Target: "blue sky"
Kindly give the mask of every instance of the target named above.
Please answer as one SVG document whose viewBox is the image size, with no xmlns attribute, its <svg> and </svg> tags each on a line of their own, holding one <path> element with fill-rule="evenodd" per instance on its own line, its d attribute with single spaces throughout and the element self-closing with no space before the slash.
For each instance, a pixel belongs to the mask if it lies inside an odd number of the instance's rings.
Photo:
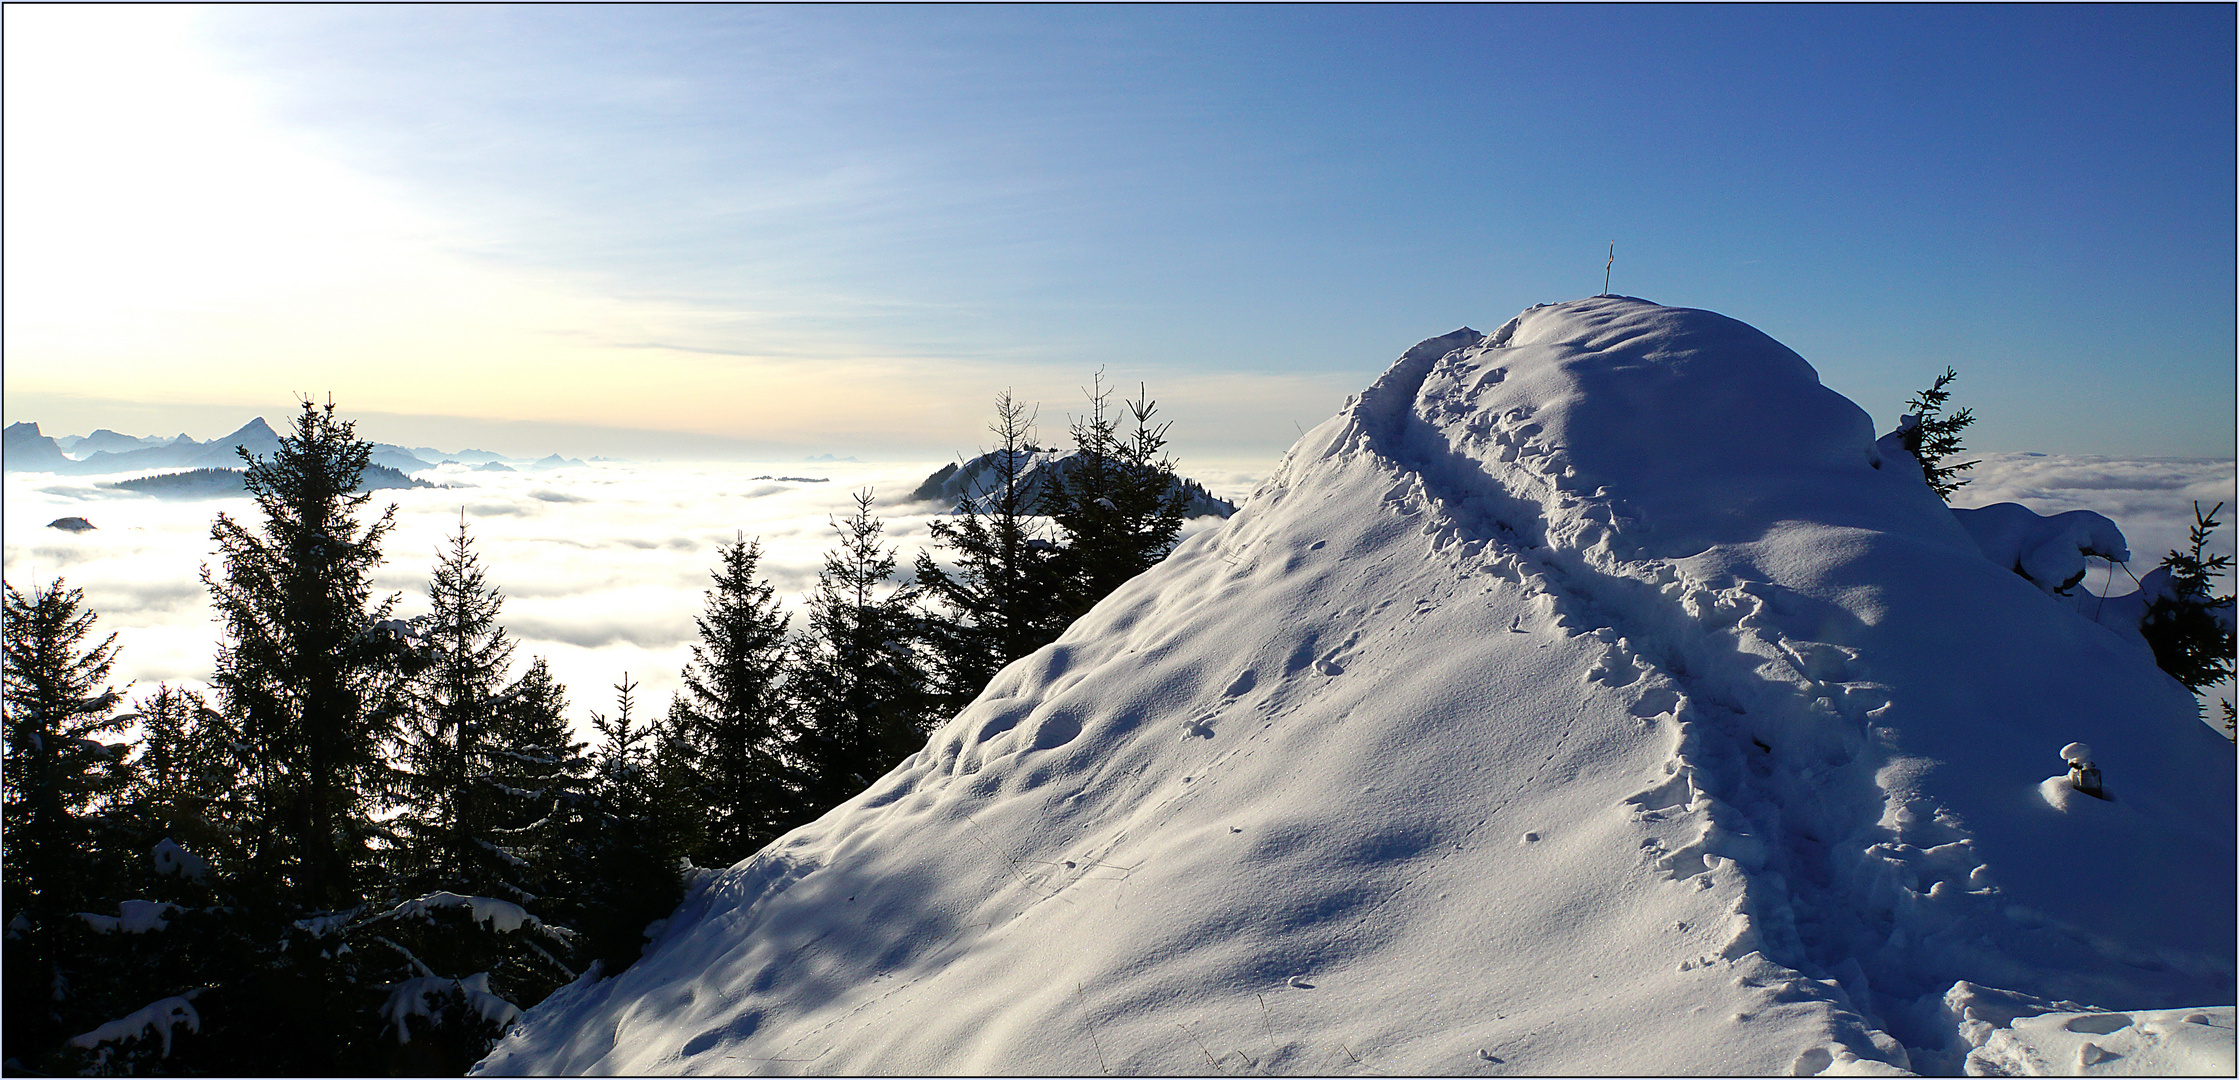
<svg viewBox="0 0 2239 1080">
<path fill-rule="evenodd" d="M 285 409 L 293 392 L 329 390 L 398 426 L 427 413 L 470 435 L 477 420 L 683 431 L 787 448 L 942 455 L 978 442 L 988 399 L 1006 384 L 1041 402 L 1051 428 L 1097 366 L 1166 400 L 1180 448 L 1273 454 L 1414 341 L 1465 324 L 1489 330 L 1525 306 L 1598 293 L 1608 243 L 1617 243 L 1613 291 L 1731 314 L 1787 342 L 1887 427 L 1905 395 L 1951 364 L 1982 449 L 2137 455 L 2230 455 L 2233 441 L 2234 9 L 2228 6 L 2036 7 L 235 7 L 184 12 L 8 8 L 9 415 L 65 432 L 123 399 L 175 410 Z M 87 235 L 92 189 L 113 205 L 143 196 L 151 224 Z M 103 106 L 71 80 L 142 80 Z M 164 158 L 129 134 L 163 109 Z M 34 266 L 83 258 L 83 271 L 20 285 Z M 177 217 L 205 218 L 193 238 L 160 236 Z M 114 266 L 159 267 L 119 285 Z M 186 201 L 182 173 L 213 186 Z"/>
</svg>

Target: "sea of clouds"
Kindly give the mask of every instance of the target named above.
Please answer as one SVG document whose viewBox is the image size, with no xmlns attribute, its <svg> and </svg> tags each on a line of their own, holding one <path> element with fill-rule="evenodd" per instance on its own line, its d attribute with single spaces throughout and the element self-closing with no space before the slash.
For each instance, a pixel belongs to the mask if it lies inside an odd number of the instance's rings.
<svg viewBox="0 0 2239 1080">
<path fill-rule="evenodd" d="M 946 508 L 905 499 L 942 461 L 899 463 L 638 464 L 602 462 L 541 472 L 484 472 L 449 464 L 416 475 L 445 487 L 374 492 L 361 523 L 393 503 L 396 521 L 373 581 L 376 596 L 399 594 L 398 617 L 425 614 L 431 569 L 464 519 L 486 577 L 504 596 L 500 621 L 517 644 L 516 668 L 541 655 L 568 690 L 572 716 L 587 735 L 587 708 L 610 714 L 623 675 L 636 682 L 637 716 L 658 716 L 680 684 L 721 545 L 741 536 L 762 542 L 764 574 L 795 619 L 836 536 L 833 522 L 854 512 L 853 493 L 868 490 L 904 573 L 930 541 L 929 523 Z M 112 677 L 136 696 L 166 682 L 205 690 L 220 633 L 200 572 L 223 573 L 210 530 L 220 512 L 253 527 L 260 517 L 248 497 L 169 501 L 104 487 L 122 477 L 6 474 L 5 572 L 8 583 L 25 592 L 59 577 L 83 592 L 102 635 L 115 630 L 121 648 Z M 1189 472 L 1217 493 L 1236 500 L 1251 489 L 1265 463 L 1209 464 Z M 75 534 L 48 525 L 63 517 L 84 517 L 96 528 Z M 1218 523 L 1208 517 L 1188 524 L 1188 534 Z"/>
<path fill-rule="evenodd" d="M 853 512 L 852 493 L 869 489 L 903 571 L 929 543 L 929 523 L 947 508 L 903 500 L 941 461 L 875 463 L 593 464 L 541 472 L 496 473 L 448 465 L 418 475 L 446 487 L 376 492 L 367 517 L 394 503 L 396 521 L 374 580 L 377 595 L 400 594 L 399 616 L 425 614 L 430 570 L 463 516 L 488 579 L 505 597 L 500 621 L 518 643 L 516 667 L 542 655 L 566 687 L 579 731 L 588 733 L 587 710 L 612 712 L 615 684 L 626 674 L 637 683 L 638 716 L 657 716 L 679 687 L 720 545 L 742 535 L 764 545 L 763 571 L 789 609 L 797 612 L 835 538 L 833 520 Z M 254 525 L 258 515 L 246 497 L 171 502 L 103 487 L 116 476 L 6 475 L 5 575 L 24 592 L 60 577 L 83 592 L 103 634 L 115 630 L 121 647 L 113 677 L 137 696 L 164 682 L 203 688 L 219 638 L 200 569 L 220 570 L 210 529 L 219 512 Z M 2091 508 L 2117 521 L 2131 544 L 2130 571 L 2142 576 L 2169 549 L 2185 547 L 2194 502 L 2233 504 L 2234 466 L 2232 459 L 2131 459 L 2008 453 L 1984 454 L 1954 502 L 1965 507 L 2016 501 L 2045 514 Z M 1273 459 L 1185 462 L 1182 470 L 1222 496 L 1238 502 L 1273 468 Z M 2087 576 L 2086 588 L 2119 596 L 2135 588 L 2122 568 L 2103 567 Z M 49 521 L 84 516 L 97 528 L 75 534 L 48 527 Z M 2230 554 L 2234 533 L 2227 524 L 2212 549 Z M 1190 523 L 1188 533 L 1218 524 L 1209 517 Z"/>
</svg>

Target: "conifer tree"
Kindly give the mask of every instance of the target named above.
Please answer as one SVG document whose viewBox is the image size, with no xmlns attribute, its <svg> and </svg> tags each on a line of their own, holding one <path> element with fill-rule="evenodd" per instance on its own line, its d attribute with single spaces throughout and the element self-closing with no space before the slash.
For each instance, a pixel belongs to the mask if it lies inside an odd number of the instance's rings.
<svg viewBox="0 0 2239 1080">
<path fill-rule="evenodd" d="M 89 1010 L 74 1026 L 82 1033 L 170 998 L 200 1004 L 192 1023 L 117 1041 L 81 1047 L 75 1039 L 44 1063 L 52 1071 L 97 1074 L 239 1072 L 254 1058 L 243 1054 L 266 1034 L 226 1013 L 224 996 L 203 998 L 214 987 L 246 984 L 268 960 L 269 942 L 261 941 L 238 911 L 246 899 L 230 887 L 247 818 L 239 785 L 241 748 L 224 719 L 194 691 L 161 684 L 120 721 L 136 722 L 142 732 L 113 812 L 129 842 L 111 870 L 122 875 L 121 902 L 103 902 L 78 918 L 97 933 L 84 937 L 93 950 L 96 991 L 85 996 Z"/>
<path fill-rule="evenodd" d="M 1123 532 L 1129 539 L 1127 552 L 1138 567 L 1128 578 L 1162 561 L 1176 546 L 1192 489 L 1179 481 L 1172 458 L 1165 451 L 1170 422 L 1153 423 L 1157 406 L 1139 383 L 1139 397 L 1125 402 L 1127 418 L 1133 423 L 1125 438 L 1114 441 L 1114 455 L 1121 467 L 1118 501 Z"/>
<path fill-rule="evenodd" d="M 1901 423 L 1900 431 L 1905 447 L 1920 464 L 1927 483 L 1946 503 L 1958 488 L 1970 482 L 1958 475 L 1980 462 L 1974 461 L 1947 464 L 1948 459 L 1964 452 L 1961 440 L 1962 432 L 1975 421 L 1971 408 L 1963 408 L 1947 416 L 1941 413 L 1951 394 L 1944 388 L 1956 379 L 1956 370 L 1948 368 L 1929 389 L 1916 393 L 1906 406 L 1910 411 Z"/>
<path fill-rule="evenodd" d="M 2214 596 L 2214 582 L 2229 570 L 2231 555 L 2208 555 L 2204 549 L 2214 529 L 2221 524 L 2215 517 L 2222 507 L 2220 502 L 2203 513 L 2195 502 L 2195 522 L 2190 531 L 2189 552 L 2169 551 L 2159 566 L 2167 572 L 2167 590 L 2150 602 L 2138 628 L 2154 651 L 2158 665 L 2195 693 L 2233 676 L 2234 667 L 2233 597 Z"/>
<path fill-rule="evenodd" d="M 82 902 L 86 886 L 98 875 L 91 855 L 101 835 L 103 798 L 121 788 L 125 745 L 95 738 L 120 732 L 125 721 L 115 712 L 121 695 L 104 684 L 117 656 L 114 633 L 87 648 L 97 615 L 83 606 L 82 590 L 68 589 L 60 579 L 29 597 L 5 585 L 6 823 L 7 853 L 5 875 L 8 916 Z"/>
<path fill-rule="evenodd" d="M 935 714 L 947 717 L 970 702 L 1003 667 L 1054 639 L 1064 626 L 1057 618 L 1052 558 L 1056 546 L 1041 536 L 1032 494 L 1024 480 L 1026 466 L 1032 459 L 1032 416 L 1007 390 L 997 397 L 996 418 L 989 429 L 996 437 L 993 486 L 985 511 L 969 490 L 959 498 L 955 516 L 931 522 L 934 547 L 945 550 L 956 564 L 953 571 L 941 566 L 930 552 L 920 552 L 914 569 L 917 586 L 942 610 L 925 624 Z"/>
<path fill-rule="evenodd" d="M 197 893 L 188 885 L 208 882 L 212 875 L 235 865 L 247 811 L 241 786 L 241 746 L 225 717 L 209 707 L 201 693 L 164 684 L 138 702 L 134 713 L 122 718 L 137 721 L 142 733 L 123 803 L 138 850 L 146 855 L 156 877 L 177 882 L 176 887 L 157 886 L 156 892 Z"/>
<path fill-rule="evenodd" d="M 430 587 L 431 613 L 416 621 L 428 664 L 416 685 L 416 708 L 409 721 L 405 745 L 407 772 L 399 786 L 403 812 L 397 824 L 402 889 L 414 893 L 442 890 L 523 902 L 533 895 L 518 880 L 519 861 L 493 841 L 493 830 L 502 826 L 504 791 L 492 781 L 502 693 L 514 645 L 496 620 L 503 596 L 486 581 L 462 514 L 459 527 L 434 569 Z"/>
<path fill-rule="evenodd" d="M 695 621 L 701 637 L 683 673 L 684 688 L 673 700 L 664 734 L 684 784 L 690 786 L 695 804 L 705 808 L 705 824 L 689 857 L 703 865 L 726 866 L 748 856 L 783 832 L 796 815 L 798 781 L 783 757 L 790 703 L 787 697 L 787 616 L 781 611 L 771 586 L 757 576 L 762 548 L 741 538 L 721 548 L 703 613 Z"/>
<path fill-rule="evenodd" d="M 370 577 L 393 521 L 394 506 L 361 528 L 356 517 L 371 496 L 356 491 L 372 450 L 328 404 L 321 410 L 306 401 L 290 435 L 268 459 L 242 451 L 246 484 L 264 521 L 256 531 L 220 512 L 212 532 L 224 561 L 222 572 L 202 571 L 225 631 L 212 681 L 251 754 L 248 781 L 263 825 L 249 858 L 259 888 L 310 909 L 345 907 L 362 899 L 373 871 L 374 808 L 396 780 L 386 752 L 406 711 L 407 654 L 387 620 L 396 598 L 371 602 Z"/>
<path fill-rule="evenodd" d="M 1102 385 L 1100 374 L 1089 392 L 1090 411 L 1072 425 L 1077 461 L 1065 476 L 1053 479 L 1045 506 L 1063 535 L 1057 565 L 1060 587 L 1060 624 L 1068 624 L 1119 586 L 1161 560 L 1176 544 L 1188 496 L 1176 482 L 1172 462 L 1164 453 L 1168 425 L 1151 423 L 1157 407 L 1145 394 L 1125 404 L 1133 429 L 1122 436 L 1119 418 L 1109 413 L 1110 390 Z"/>
<path fill-rule="evenodd" d="M 570 923 L 581 935 L 577 954 L 614 975 L 641 955 L 647 925 L 670 914 L 682 896 L 685 863 L 678 818 L 697 815 L 697 806 L 680 806 L 666 798 L 656 776 L 651 728 L 633 718 L 634 685 L 625 674 L 617 687 L 617 708 L 611 717 L 592 711 L 591 720 L 600 740 L 593 750 L 589 810 L 570 824 L 573 835 L 566 870 Z"/>
<path fill-rule="evenodd" d="M 4 872 L 5 994 L 10 1003 L 5 1054 L 24 1061 L 50 1052 L 99 1006 L 80 1000 L 100 985 L 98 959 L 75 913 L 113 902 L 117 852 L 110 845 L 103 800 L 119 788 L 124 747 L 95 738 L 121 730 L 117 693 L 104 685 L 116 656 L 115 634 L 87 647 L 97 616 L 83 606 L 82 592 L 57 581 L 28 597 L 5 584 L 4 682 L 5 692 Z"/>
<path fill-rule="evenodd" d="M 485 783 L 493 792 L 494 811 L 489 839 L 515 866 L 516 879 L 525 889 L 555 903 L 549 914 L 565 923 L 564 906 L 552 894 L 566 891 L 561 872 L 577 820 L 590 813 L 590 760 L 566 718 L 565 688 L 555 681 L 544 658 L 538 656 L 499 699 Z"/>
<path fill-rule="evenodd" d="M 796 644 L 797 692 L 801 719 L 794 750 L 803 770 L 805 803 L 797 820 L 811 819 L 859 792 L 921 746 L 929 718 L 929 696 L 917 642 L 920 621 L 913 586 L 892 584 L 895 553 L 880 543 L 882 523 L 871 515 L 872 492 L 856 494 L 856 513 L 843 522 L 834 521 L 840 544 L 827 554 L 808 604 L 808 630 Z"/>
<path fill-rule="evenodd" d="M 431 613 L 415 622 L 426 658 L 405 743 L 407 771 L 399 786 L 403 811 L 396 825 L 399 878 L 391 885 L 388 910 L 349 927 L 350 936 L 383 942 L 389 1018 L 381 1040 L 390 1059 L 420 1069 L 461 1069 L 484 1054 L 515 1014 L 574 977 L 565 943 L 570 932 L 549 922 L 540 890 L 559 853 L 547 850 L 572 782 L 562 694 L 541 659 L 518 682 L 505 682 L 514 645 L 497 621 L 504 597 L 486 579 L 463 516 L 431 576 Z"/>
<path fill-rule="evenodd" d="M 1116 459 L 1117 419 L 1110 414 L 1110 389 L 1103 384 L 1100 370 L 1087 391 L 1089 410 L 1070 425 L 1076 451 L 1062 473 L 1055 472 L 1045 484 L 1042 507 L 1059 530 L 1059 546 L 1055 558 L 1056 592 L 1060 623 L 1068 624 L 1130 575 L 1119 572 L 1126 563 L 1126 538 L 1122 535 L 1118 469 Z"/>
<path fill-rule="evenodd" d="M 212 530 L 223 568 L 202 570 L 224 632 L 212 681 L 241 748 L 248 818 L 238 876 L 228 883 L 233 940 L 245 944 L 212 979 L 213 991 L 202 999 L 204 1038 L 222 1050 L 225 1070 L 303 1075 L 361 1070 L 380 1047 L 381 1026 L 369 1010 L 393 972 L 380 961 L 387 949 L 360 949 L 350 931 L 387 888 L 376 848 L 387 832 L 374 813 L 394 791 L 400 774 L 391 761 L 418 659 L 405 623 L 388 617 L 398 597 L 375 602 L 369 582 L 395 507 L 362 524 L 359 517 L 370 497 L 358 490 L 372 450 L 328 403 L 322 410 L 308 402 L 270 458 L 243 453 L 245 483 L 262 520 L 254 529 L 220 513 Z"/>
</svg>

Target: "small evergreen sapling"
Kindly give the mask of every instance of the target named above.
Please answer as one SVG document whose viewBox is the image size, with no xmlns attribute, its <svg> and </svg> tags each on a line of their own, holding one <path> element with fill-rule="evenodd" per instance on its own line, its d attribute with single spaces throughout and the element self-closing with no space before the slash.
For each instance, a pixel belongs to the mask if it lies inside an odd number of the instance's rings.
<svg viewBox="0 0 2239 1080">
<path fill-rule="evenodd" d="M 2195 693 L 2231 677 L 2234 671 L 2234 598 L 2214 596 L 2214 581 L 2229 571 L 2231 556 L 2204 552 L 2213 530 L 2221 524 L 2216 517 L 2222 506 L 2220 502 L 2203 513 L 2195 502 L 2195 522 L 2190 529 L 2190 551 L 2170 551 L 2159 565 L 2168 571 L 2168 590 L 2149 604 L 2139 626 L 2161 667 Z"/>
<path fill-rule="evenodd" d="M 1947 416 L 1941 412 L 1951 396 L 1946 387 L 1956 379 L 1956 371 L 1948 367 L 1929 389 L 1916 393 L 1907 403 L 1908 414 L 1901 419 L 1899 431 L 1905 447 L 1920 464 L 1927 483 L 1946 503 L 1958 488 L 1970 482 L 1958 476 L 1980 461 L 1947 463 L 1948 459 L 1964 452 L 1960 434 L 1975 421 L 1971 408 L 1962 408 Z"/>
</svg>

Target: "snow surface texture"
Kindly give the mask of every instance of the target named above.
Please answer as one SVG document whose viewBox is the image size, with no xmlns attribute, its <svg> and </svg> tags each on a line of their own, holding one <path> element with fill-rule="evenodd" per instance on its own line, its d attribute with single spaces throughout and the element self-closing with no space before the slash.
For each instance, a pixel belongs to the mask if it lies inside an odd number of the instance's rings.
<svg viewBox="0 0 2239 1080">
<path fill-rule="evenodd" d="M 1808 363 L 1753 328 L 1713 313 L 1603 297 L 1528 310 L 1488 338 L 1468 329 L 1424 342 L 1297 446 L 1237 514 L 1111 595 L 1052 645 L 1012 665 L 912 758 L 858 797 L 696 887 L 637 964 L 614 979 L 579 981 L 530 1011 L 480 1068 L 495 1073 L 1731 1073 L 1959 1071 L 1975 1050 L 1950 1002 L 1960 983 L 2085 1009 L 2178 1009 L 2233 1000 L 2233 753 L 2138 642 L 2087 621 L 1980 549 L 1905 457 L 1880 450 L 1865 412 L 1820 384 Z M 2070 742 L 2088 741 L 2112 799 L 2050 801 L 2040 787 Z"/>
<path fill-rule="evenodd" d="M 1964 1063 L 1967 1076 L 2125 1075 L 2232 1075 L 2235 1068 L 2234 1010 L 2231 1006 L 2127 1013 L 2084 1010 L 2070 1002 L 2052 1002 L 1960 983 L 1947 996 L 1947 1007 L 1958 1021 L 1961 1035 L 1971 1048 Z"/>
</svg>

